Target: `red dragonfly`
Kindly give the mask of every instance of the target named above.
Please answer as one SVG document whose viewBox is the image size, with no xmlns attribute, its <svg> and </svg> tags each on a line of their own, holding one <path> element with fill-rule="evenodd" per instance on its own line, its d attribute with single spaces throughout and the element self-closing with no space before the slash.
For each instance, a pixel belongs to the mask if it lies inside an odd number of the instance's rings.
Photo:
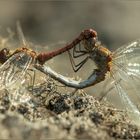
<svg viewBox="0 0 140 140">
<path fill-rule="evenodd" d="M 105 47 L 101 42 L 99 42 L 97 38 L 97 33 L 95 38 L 95 36 L 82 40 L 83 46 L 83 47 L 79 46 L 79 47 L 74 46 L 72 55 L 69 51 L 69 55 L 73 70 L 76 72 L 90 59 L 94 62 L 97 68 L 93 72 L 86 80 L 82 81 L 76 81 L 57 73 L 47 66 L 44 66 L 36 65 L 36 68 L 43 72 L 43 73 L 48 74 L 53 78 L 65 85 L 69 87 L 72 87 L 78 89 L 82 89 L 90 86 L 94 86 L 96 84 L 100 82 L 105 81 L 106 86 L 104 88 L 104 95 L 111 93 L 117 93 L 119 94 L 123 104 L 128 113 L 136 122 L 140 122 L 140 112 L 138 108 L 139 103 L 140 99 L 140 45 L 140 40 L 137 40 L 127 44 L 117 49 L 116 51 L 112 52 L 106 48 Z M 76 65 L 74 59 L 81 57 L 81 56 L 86 55 L 86 58 L 79 63 L 77 64 Z M 92 31 L 92 29 L 88 30 L 85 31 Z"/>
<path fill-rule="evenodd" d="M 22 47 L 17 49 L 14 51 L 10 51 L 9 49 L 5 48 L 0 51 L 0 63 L 2 63 L 1 67 L 0 68 L 0 87 L 1 89 L 13 85 L 15 82 L 20 80 L 23 81 L 24 79 L 23 77 L 28 73 L 27 70 L 31 70 L 30 67 L 35 64 L 39 64 L 43 65 L 45 62 L 58 55 L 67 51 L 72 48 L 73 48 L 82 41 L 87 40 L 91 38 L 96 40 L 97 35 L 96 31 L 92 30 L 85 30 L 73 41 L 69 44 L 64 47 L 51 52 L 46 52 L 38 53 L 30 49 L 28 44 L 24 36 L 19 22 L 17 22 L 17 29 L 20 39 L 22 42 Z M 75 51 L 78 53 L 76 50 Z"/>
</svg>

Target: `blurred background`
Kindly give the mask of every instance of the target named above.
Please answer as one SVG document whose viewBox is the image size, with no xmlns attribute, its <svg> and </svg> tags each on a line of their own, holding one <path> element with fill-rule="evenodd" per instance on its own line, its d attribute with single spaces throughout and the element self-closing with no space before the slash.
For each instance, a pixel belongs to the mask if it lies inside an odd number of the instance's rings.
<svg viewBox="0 0 140 140">
<path fill-rule="evenodd" d="M 16 21 L 20 20 L 22 27 L 24 33 L 27 40 L 29 40 L 35 44 L 39 44 L 38 48 L 34 49 L 38 51 L 49 51 L 61 47 L 65 44 L 71 42 L 74 38 L 78 36 L 82 30 L 86 29 L 91 28 L 95 29 L 98 33 L 99 40 L 100 40 L 105 44 L 107 48 L 114 50 L 124 44 L 132 41 L 140 37 L 140 2 L 135 0 L 136 1 L 128 0 L 117 0 L 119 1 L 111 0 L 102 1 L 100 0 L 94 0 L 64 1 L 56 1 L 34 0 L 25 0 L 27 1 L 17 0 L 8 1 L 0 0 L 0 23 L 1 27 L 0 30 L 1 34 L 6 35 L 5 28 L 10 27 L 14 31 L 16 31 Z M 76 76 L 72 70 L 68 59 L 68 55 L 64 54 L 56 59 L 53 59 L 52 62 L 47 62 L 54 70 L 70 77 L 74 75 Z M 86 75 L 88 76 L 88 70 L 91 74 L 93 63 L 87 63 L 87 65 L 78 73 L 79 77 Z M 97 88 L 92 87 L 87 90 L 91 93 L 97 92 Z"/>
<path fill-rule="evenodd" d="M 80 0 L 75 2 L 70 0 L 66 1 L 58 1 L 36 0 L 13 0 L 9 1 L 0 0 L 0 25 L 3 27 L 9 27 L 14 29 L 16 26 L 16 20 L 20 20 L 22 25 L 23 30 L 26 37 L 40 44 L 46 44 L 55 43 L 62 40 L 66 41 L 70 41 L 76 37 L 83 29 L 92 28 L 98 32 L 99 38 L 105 44 L 110 48 L 113 47 L 117 47 L 125 43 L 140 37 L 140 33 L 139 29 L 140 23 L 140 1 L 125 0 L 121 1 L 121 0 L 117 1 L 111 0 L 104 1 L 98 0 Z"/>
</svg>

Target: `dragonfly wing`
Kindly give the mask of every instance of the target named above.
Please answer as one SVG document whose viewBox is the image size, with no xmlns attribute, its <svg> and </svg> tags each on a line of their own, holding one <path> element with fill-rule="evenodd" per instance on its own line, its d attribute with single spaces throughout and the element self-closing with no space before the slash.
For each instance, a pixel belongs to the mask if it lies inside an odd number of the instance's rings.
<svg viewBox="0 0 140 140">
<path fill-rule="evenodd" d="M 129 116 L 134 120 L 140 122 L 140 113 L 138 105 L 139 106 L 140 97 L 139 88 L 137 84 L 139 84 L 140 84 L 140 82 L 140 80 L 139 83 L 135 83 L 137 82 L 136 81 L 138 82 L 138 80 L 137 78 L 135 81 L 135 77 L 133 77 L 127 73 L 125 73 L 127 72 L 121 69 L 120 69 L 115 73 L 113 73 L 113 77 L 114 81 L 113 85 L 115 92 L 117 92 L 119 95 L 121 99 L 122 103 L 127 111 Z"/>
<path fill-rule="evenodd" d="M 27 42 L 23 33 L 20 22 L 18 20 L 16 24 L 17 24 L 17 30 L 18 36 L 20 41 L 23 46 L 27 46 Z"/>
<path fill-rule="evenodd" d="M 114 52 L 114 56 L 113 61 L 116 62 L 114 63 L 119 65 L 119 67 L 121 67 L 127 70 L 128 72 L 129 70 L 129 75 L 134 75 L 132 76 L 140 77 L 140 40 L 135 40 L 137 41 L 134 41 L 119 48 Z"/>
<path fill-rule="evenodd" d="M 140 39 L 139 39 L 137 40 L 136 40 L 127 44 L 126 44 L 121 47 L 120 47 L 114 52 L 115 56 L 116 57 L 120 57 L 124 55 L 129 55 L 129 58 L 133 57 L 135 53 L 136 56 L 136 54 L 139 55 L 140 51 Z"/>
<path fill-rule="evenodd" d="M 140 85 L 140 40 L 135 40 L 137 41 L 134 41 L 118 49 L 114 52 L 113 64 L 114 66 L 113 70 L 116 71 L 120 70 L 119 74 L 120 73 L 124 72 L 123 73 L 127 74 L 126 77 L 128 77 L 130 81 L 133 81 L 133 85 L 134 85 L 134 83 L 136 88 L 136 84 L 138 88 Z"/>
<path fill-rule="evenodd" d="M 26 71 L 30 65 L 32 61 L 32 57 L 26 54 L 27 53 L 20 53 L 22 52 L 15 54 L 11 57 L 2 65 L 1 64 L 0 71 L 0 87 L 1 89 L 7 87 L 7 88 L 12 85 L 16 83 L 15 82 L 20 80 L 21 82 L 25 79 L 23 78 L 26 72 Z"/>
<path fill-rule="evenodd" d="M 110 87 L 108 90 L 108 91 L 118 93 L 120 96 L 123 104 L 129 115 L 130 116 L 134 119 L 139 121 L 140 123 L 140 113 L 138 108 L 140 99 L 140 40 L 139 40 L 132 42 L 116 50 L 113 54 L 114 54 L 112 63 L 113 63 L 111 74 L 112 79 L 113 78 L 110 83 Z"/>
</svg>

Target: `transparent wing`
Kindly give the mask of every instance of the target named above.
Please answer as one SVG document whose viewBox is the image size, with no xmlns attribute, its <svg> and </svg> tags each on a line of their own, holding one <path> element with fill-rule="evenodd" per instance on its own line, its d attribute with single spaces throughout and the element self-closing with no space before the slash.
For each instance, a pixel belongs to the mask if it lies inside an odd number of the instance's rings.
<svg viewBox="0 0 140 140">
<path fill-rule="evenodd" d="M 10 94 L 9 98 L 10 96 L 11 103 L 16 104 L 19 102 L 19 103 L 24 102 L 28 103 L 30 100 L 30 96 L 28 92 L 27 93 L 27 88 L 32 80 L 32 78 L 33 78 L 31 73 L 29 73 L 33 70 L 28 68 L 30 67 L 32 62 L 33 62 L 33 58 L 25 52 L 20 52 L 18 53 L 13 55 L 7 62 L 3 67 L 4 70 L 7 66 L 8 69 L 6 69 L 5 73 L 9 73 L 10 74 L 6 77 L 1 77 L 4 79 L 11 79 L 8 81 L 9 80 L 4 80 L 6 81 L 1 85 L 4 85 L 3 87 L 5 87 L 5 83 L 6 83 L 6 90 L 7 88 Z M 24 34 L 22 30 L 21 25 L 19 21 L 17 21 L 17 33 L 20 41 L 20 45 L 23 47 L 28 47 L 29 45 L 25 38 Z M 26 70 L 31 70 L 30 72 Z"/>
<path fill-rule="evenodd" d="M 4 64 L 0 66 L 0 90 L 4 89 L 8 90 L 9 96 L 11 103 L 16 103 L 19 101 L 25 102 L 29 99 L 27 95 L 26 89 L 31 79 L 32 78 L 28 70 L 30 66 L 33 61 L 33 59 L 28 53 L 24 52 L 18 52 L 20 53 L 13 54 Z M 21 43 L 22 47 L 27 47 L 27 43 L 26 41 L 23 33 L 19 22 L 17 22 L 17 28 L 18 36 L 20 40 L 20 45 Z M 29 77 L 30 79 L 28 79 Z"/>
<path fill-rule="evenodd" d="M 21 45 L 26 46 L 28 45 L 22 30 L 21 25 L 19 21 L 18 20 L 16 24 L 17 26 L 17 32 L 19 39 L 21 43 Z"/>
<path fill-rule="evenodd" d="M 130 43 L 116 50 L 113 54 L 114 55 L 113 58 L 113 62 L 114 66 L 113 70 L 116 71 L 118 71 L 118 69 L 124 72 L 123 76 L 125 73 L 131 82 L 132 80 L 133 82 L 133 86 L 135 83 L 135 88 L 137 84 L 137 87 L 140 86 L 139 84 L 140 82 L 140 40 L 136 40 L 136 41 Z"/>
<path fill-rule="evenodd" d="M 140 80 L 139 83 L 138 82 L 137 84 L 138 80 L 132 77 L 126 73 L 127 72 L 121 69 L 119 69 L 114 73 L 112 73 L 112 83 L 110 83 L 111 90 L 110 91 L 111 93 L 112 91 L 115 95 L 117 92 L 120 97 L 121 102 L 124 108 L 125 109 L 126 109 L 129 116 L 134 120 L 136 121 L 134 122 L 140 122 L 140 114 L 139 107 L 140 95 L 139 88 Z"/>
<path fill-rule="evenodd" d="M 135 40 L 137 41 L 134 41 L 121 47 L 122 48 L 118 48 L 114 53 L 114 58 L 113 58 L 116 64 L 119 64 L 119 66 L 126 69 L 130 76 L 131 75 L 132 75 L 139 78 L 140 76 L 140 40 Z"/>
<path fill-rule="evenodd" d="M 110 81 L 107 91 L 112 92 L 115 94 L 118 93 L 120 96 L 121 101 L 122 99 L 122 103 L 130 116 L 134 119 L 140 122 L 139 101 L 140 103 L 140 41 L 138 40 L 137 40 L 122 47 L 116 50 L 113 54 L 113 64 L 111 74 L 112 79 Z"/>
<path fill-rule="evenodd" d="M 114 53 L 116 56 L 121 56 L 125 54 L 129 54 L 129 58 L 131 56 L 131 57 L 135 56 L 133 54 L 134 51 L 137 55 L 138 54 L 140 53 L 140 39 L 138 39 L 134 41 L 124 45 L 118 48 Z M 130 55 L 131 53 L 132 55 Z"/>
<path fill-rule="evenodd" d="M 18 83 L 15 81 L 20 80 L 21 83 L 24 79 L 25 78 L 23 78 L 26 72 L 26 71 L 30 65 L 32 61 L 32 57 L 28 55 L 25 53 L 18 53 L 16 54 L 11 57 L 2 65 L 1 64 L 0 71 L 0 87 L 1 89 L 6 87 L 7 88 L 12 86 L 13 84 Z"/>
</svg>

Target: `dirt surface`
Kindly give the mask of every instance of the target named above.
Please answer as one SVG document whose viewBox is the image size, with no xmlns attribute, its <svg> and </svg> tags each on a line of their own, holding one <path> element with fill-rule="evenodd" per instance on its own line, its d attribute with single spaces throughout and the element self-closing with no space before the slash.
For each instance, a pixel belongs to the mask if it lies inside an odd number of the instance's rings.
<svg viewBox="0 0 140 140">
<path fill-rule="evenodd" d="M 46 84 L 41 84 L 37 86 L 32 89 L 28 89 L 27 92 L 29 93 L 30 99 L 28 102 L 16 102 L 14 98 L 11 100 L 10 92 L 7 90 L 1 90 L 0 95 L 0 139 L 61 139 L 83 139 L 104 140 L 109 139 L 107 140 L 118 139 L 140 139 L 140 130 L 136 125 L 132 125 L 125 112 L 124 112 L 113 107 L 107 103 L 100 102 L 96 99 L 88 94 L 84 94 L 83 91 L 79 91 L 74 94 L 69 94 L 68 92 L 64 93 L 59 93 L 56 89 L 53 80 L 52 80 Z"/>
</svg>

